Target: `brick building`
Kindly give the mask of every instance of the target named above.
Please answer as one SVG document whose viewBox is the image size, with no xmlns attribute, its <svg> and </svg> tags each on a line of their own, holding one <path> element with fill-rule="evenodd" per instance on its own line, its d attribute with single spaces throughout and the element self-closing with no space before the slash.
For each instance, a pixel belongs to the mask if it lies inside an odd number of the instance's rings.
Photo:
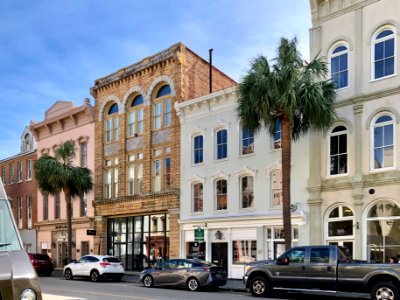
<svg viewBox="0 0 400 300">
<path fill-rule="evenodd" d="M 156 259 L 179 256 L 179 222 L 180 170 L 180 124 L 174 108 L 175 103 L 201 96 L 209 93 L 209 63 L 182 44 L 178 43 L 165 50 L 107 76 L 96 80 L 91 92 L 96 101 L 95 150 L 95 181 L 96 249 L 99 253 L 113 254 L 121 258 L 127 270 L 139 270 L 153 263 Z M 233 80 L 217 69 L 212 68 L 212 87 L 215 92 L 236 84 Z"/>
<path fill-rule="evenodd" d="M 89 99 L 85 99 L 83 105 L 77 106 L 68 101 L 56 101 L 44 114 L 44 120 L 37 123 L 32 122 L 30 128 L 36 139 L 38 158 L 45 154 L 53 156 L 55 148 L 62 142 L 72 139 L 75 143 L 76 155 L 73 164 L 94 170 L 94 107 L 90 105 Z M 67 253 L 67 224 L 66 201 L 62 192 L 55 195 L 47 195 L 37 191 L 38 205 L 37 240 L 38 247 L 37 251 L 49 254 L 58 266 L 63 266 Z M 82 256 L 94 252 L 94 239 L 92 235 L 87 235 L 87 229 L 94 228 L 94 210 L 92 204 L 94 193 L 92 192 L 72 199 L 72 259 L 78 259 Z"/>
<path fill-rule="evenodd" d="M 21 152 L 11 157 L 0 160 L 1 179 L 4 185 L 5 190 L 9 198 L 15 219 L 23 241 L 25 249 L 29 252 L 34 252 L 36 249 L 36 231 L 35 227 L 37 220 L 37 193 L 36 182 L 34 176 L 33 165 L 37 157 L 36 146 L 36 142 L 30 130 L 26 127 L 21 136 Z"/>
</svg>

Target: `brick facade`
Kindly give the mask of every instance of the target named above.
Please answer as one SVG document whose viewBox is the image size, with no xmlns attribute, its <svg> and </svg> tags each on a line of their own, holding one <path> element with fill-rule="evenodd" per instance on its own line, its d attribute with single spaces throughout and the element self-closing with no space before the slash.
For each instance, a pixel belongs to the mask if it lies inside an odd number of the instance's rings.
<svg viewBox="0 0 400 300">
<path fill-rule="evenodd" d="M 95 209 L 97 236 L 95 248 L 102 254 L 107 252 L 107 237 L 111 235 L 106 231 L 108 219 L 131 216 L 141 216 L 158 213 L 167 213 L 169 217 L 169 257 L 179 257 L 179 227 L 180 149 L 180 124 L 174 108 L 174 103 L 201 96 L 209 93 L 209 64 L 182 44 L 178 43 L 165 50 L 107 76 L 96 80 L 91 92 L 95 100 L 96 113 L 95 136 Z M 171 121 L 170 125 L 157 130 L 152 129 L 153 115 L 153 101 L 157 92 L 164 85 L 169 85 L 172 93 L 167 97 L 171 102 Z M 130 96 L 135 94 L 142 95 L 144 100 L 143 107 L 144 112 L 143 127 L 143 134 L 131 137 L 127 135 L 127 111 L 129 107 Z M 128 195 L 127 188 L 127 176 L 128 156 L 142 153 L 143 175 L 143 189 L 140 194 Z M 155 151 L 163 151 L 162 158 L 168 157 L 171 161 L 170 168 L 170 186 L 157 192 L 153 192 L 153 162 L 157 159 Z M 105 197 L 105 161 L 114 161 L 118 158 L 118 196 Z M 118 105 L 119 126 L 118 131 L 118 141 L 105 143 L 105 120 L 108 110 L 114 102 Z M 213 91 L 219 90 L 236 85 L 234 81 L 217 69 L 213 67 Z"/>
</svg>

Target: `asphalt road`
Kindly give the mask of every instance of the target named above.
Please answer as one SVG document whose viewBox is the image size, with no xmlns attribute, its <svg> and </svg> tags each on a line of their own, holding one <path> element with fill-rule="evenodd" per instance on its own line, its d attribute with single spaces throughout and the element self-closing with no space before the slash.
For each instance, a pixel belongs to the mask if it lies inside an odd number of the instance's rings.
<svg viewBox="0 0 400 300">
<path fill-rule="evenodd" d="M 202 300 L 218 300 L 227 299 L 232 300 L 239 299 L 243 300 L 248 299 L 256 299 L 251 296 L 249 292 L 226 290 L 221 289 L 217 290 L 202 290 L 198 292 L 190 292 L 183 289 L 159 287 L 149 289 L 144 287 L 130 278 L 124 278 L 122 282 L 118 283 L 110 281 L 105 281 L 94 283 L 88 280 L 82 279 L 76 279 L 68 281 L 58 276 L 40 277 L 43 295 L 43 300 L 119 300 L 123 299 L 130 300 L 172 300 L 179 299 Z M 274 297 L 274 299 L 309 300 L 318 300 L 322 299 L 327 300 L 349 300 L 357 298 L 359 296 L 346 297 L 342 295 L 331 296 L 327 295 L 312 295 L 290 294 L 285 294 L 280 297 Z"/>
</svg>

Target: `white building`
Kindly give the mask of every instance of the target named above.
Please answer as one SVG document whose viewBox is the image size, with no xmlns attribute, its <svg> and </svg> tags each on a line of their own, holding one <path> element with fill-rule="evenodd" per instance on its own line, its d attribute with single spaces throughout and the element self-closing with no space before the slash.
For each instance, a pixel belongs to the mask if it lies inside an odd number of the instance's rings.
<svg viewBox="0 0 400 300">
<path fill-rule="evenodd" d="M 331 76 L 336 82 L 338 89 L 337 107 L 338 117 L 336 122 L 324 136 L 312 135 L 310 141 L 310 177 L 308 182 L 310 215 L 310 243 L 315 244 L 339 244 L 349 247 L 355 258 L 377 261 L 388 261 L 390 256 L 395 256 L 400 253 L 400 166 L 398 140 L 400 143 L 400 80 L 398 75 L 400 70 L 399 56 L 400 52 L 400 0 L 310 0 L 313 26 L 310 31 L 311 39 L 311 58 L 318 53 L 328 58 Z"/>
<path fill-rule="evenodd" d="M 280 132 L 276 132 L 273 138 L 266 130 L 256 134 L 242 129 L 236 114 L 237 99 L 236 88 L 231 88 L 177 104 L 176 108 L 181 124 L 181 191 L 180 216 L 181 234 L 180 253 L 181 257 L 198 257 L 221 264 L 226 268 L 229 278 L 241 278 L 244 271 L 244 263 L 255 260 L 271 259 L 282 253 L 284 246 L 281 199 L 281 167 Z M 308 175 L 308 144 L 302 139 L 297 143 L 293 143 L 292 186 L 292 210 L 293 244 L 298 244 L 298 236 L 304 236 L 308 242 L 307 215 L 307 192 L 306 188 Z M 200 241 L 204 233 L 204 242 Z"/>
</svg>

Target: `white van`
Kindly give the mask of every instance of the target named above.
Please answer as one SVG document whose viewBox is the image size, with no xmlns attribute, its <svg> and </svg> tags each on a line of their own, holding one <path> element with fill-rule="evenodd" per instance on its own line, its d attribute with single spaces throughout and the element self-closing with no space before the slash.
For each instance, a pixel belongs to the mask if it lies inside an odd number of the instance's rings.
<svg viewBox="0 0 400 300">
<path fill-rule="evenodd" d="M 18 300 L 42 300 L 39 278 L 30 261 L 27 253 L 24 248 L 15 222 L 12 213 L 10 205 L 1 180 L 0 181 L 0 300 L 7 300 L 11 299 Z"/>
</svg>

